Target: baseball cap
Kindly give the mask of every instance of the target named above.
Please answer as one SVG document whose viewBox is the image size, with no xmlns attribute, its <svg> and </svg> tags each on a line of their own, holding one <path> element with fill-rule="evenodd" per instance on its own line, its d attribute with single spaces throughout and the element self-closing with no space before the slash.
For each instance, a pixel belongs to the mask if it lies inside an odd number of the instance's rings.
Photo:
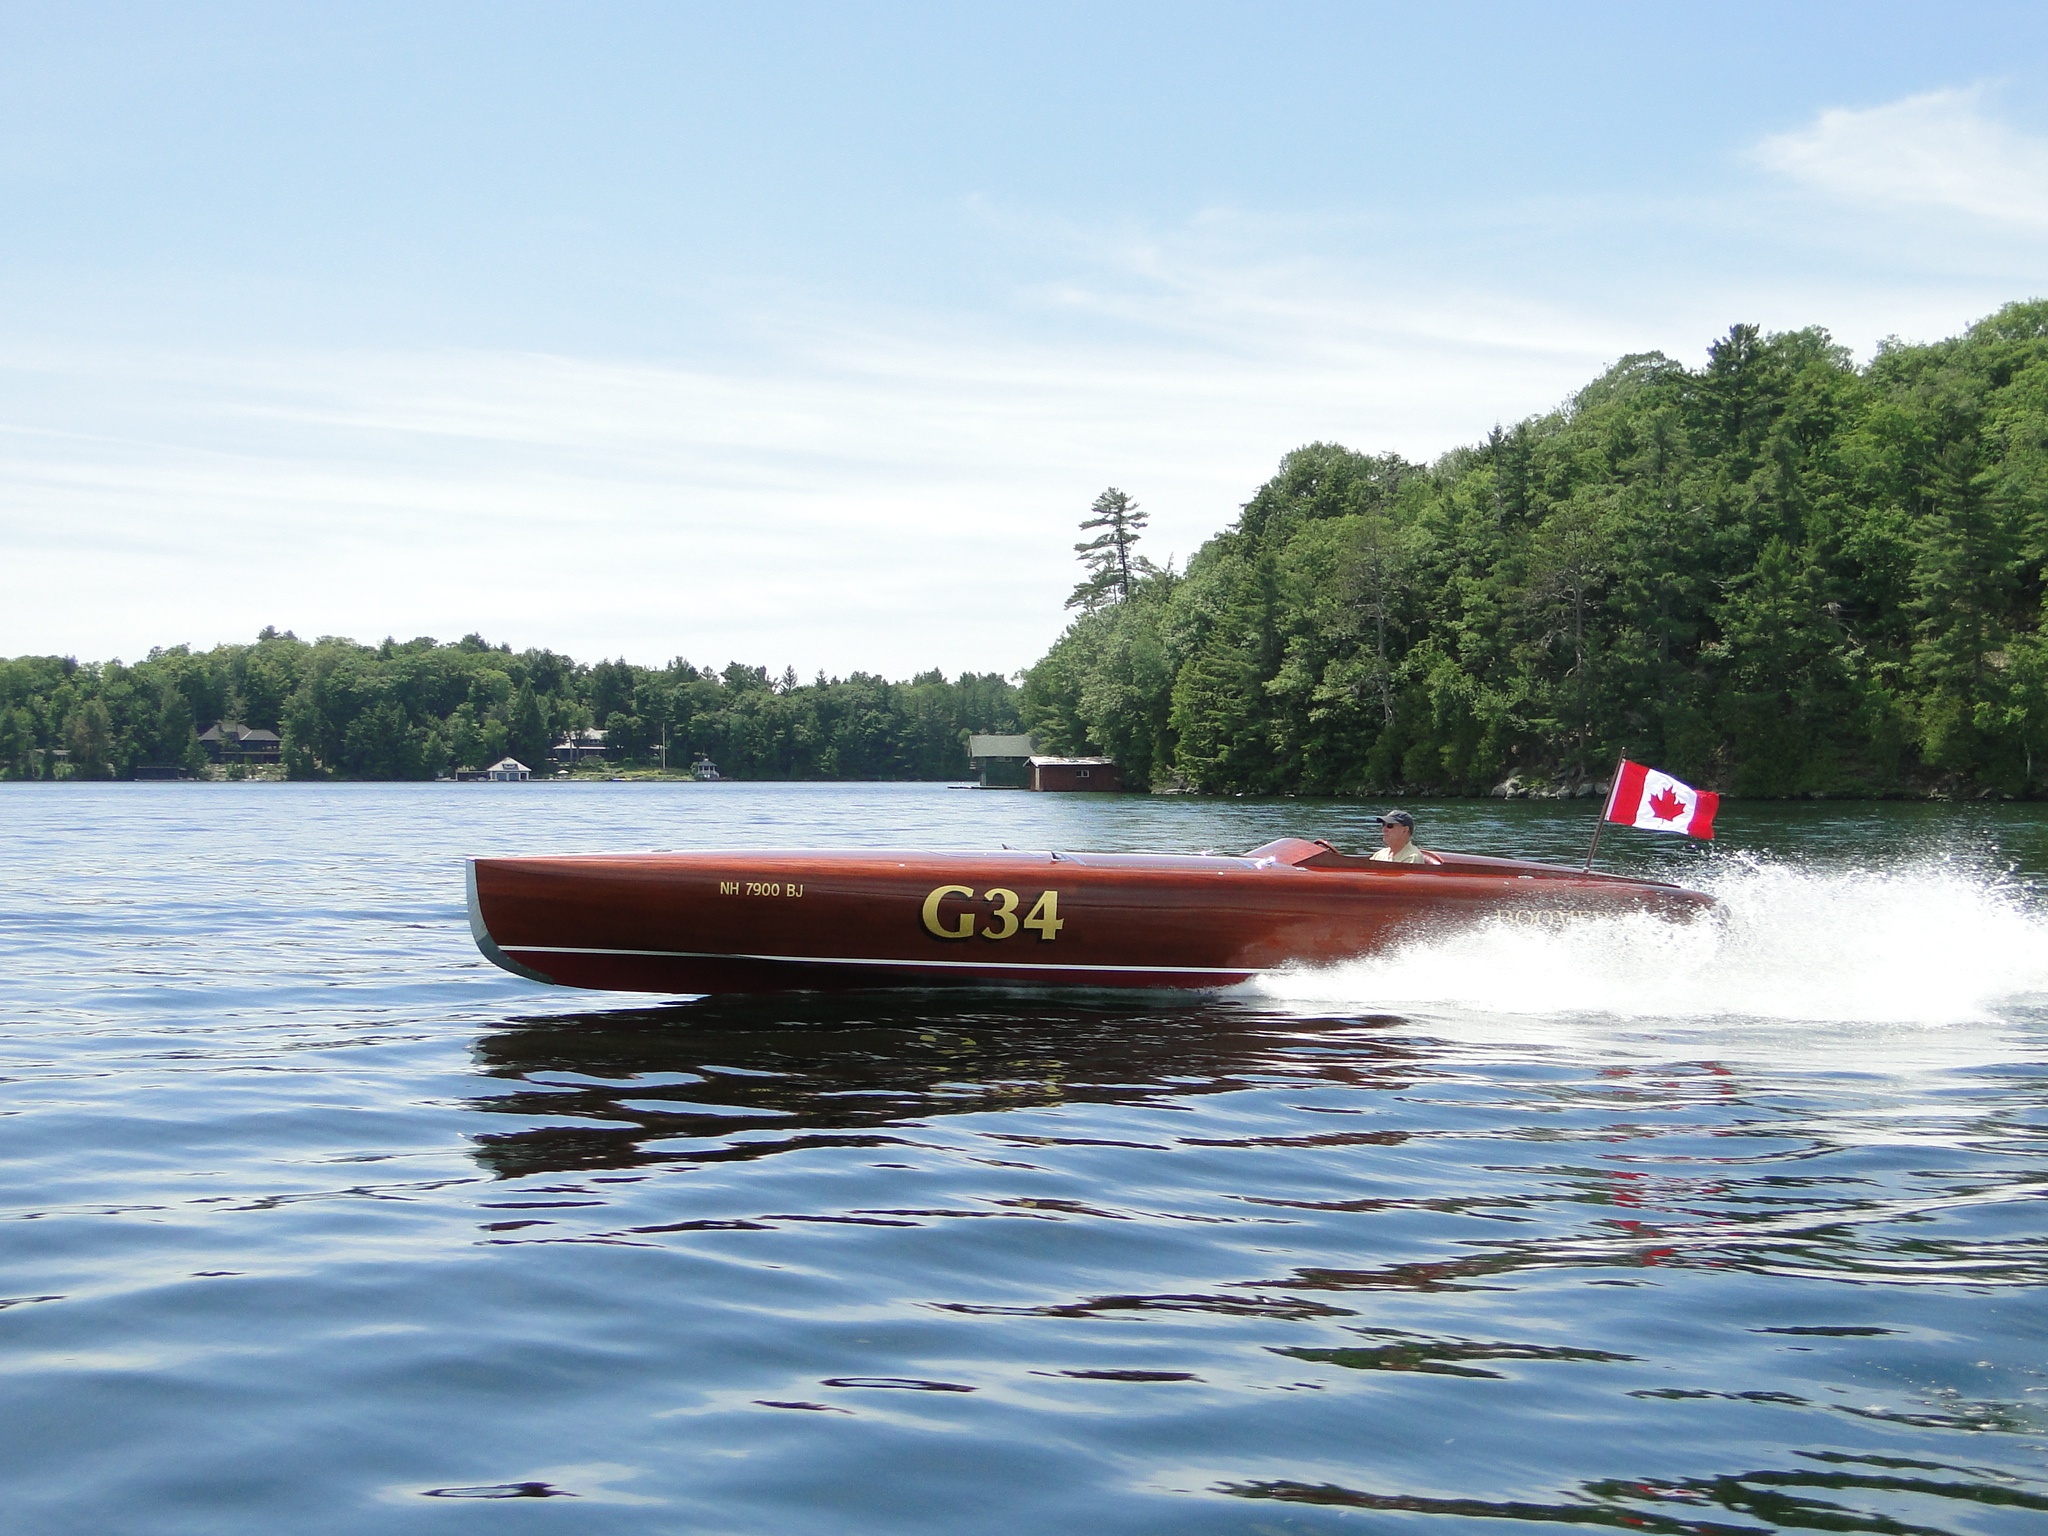
<svg viewBox="0 0 2048 1536">
<path fill-rule="evenodd" d="M 1388 811 L 1374 818 L 1382 824 L 1396 824 L 1412 829 L 1415 824 L 1413 816 L 1408 812 L 1396 809 Z"/>
</svg>

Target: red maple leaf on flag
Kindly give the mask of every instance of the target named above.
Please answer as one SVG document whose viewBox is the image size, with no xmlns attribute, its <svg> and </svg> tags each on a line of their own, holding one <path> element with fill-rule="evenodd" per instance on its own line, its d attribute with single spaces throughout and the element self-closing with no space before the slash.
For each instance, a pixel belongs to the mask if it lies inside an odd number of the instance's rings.
<svg viewBox="0 0 2048 1536">
<path fill-rule="evenodd" d="M 1686 803 L 1667 786 L 1650 798 L 1647 803 L 1653 815 L 1661 820 L 1676 820 L 1686 809 Z"/>
</svg>

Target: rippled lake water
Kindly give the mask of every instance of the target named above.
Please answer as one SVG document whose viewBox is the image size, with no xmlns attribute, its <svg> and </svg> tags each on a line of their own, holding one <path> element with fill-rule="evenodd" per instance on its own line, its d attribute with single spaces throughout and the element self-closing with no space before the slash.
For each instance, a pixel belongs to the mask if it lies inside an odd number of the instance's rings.
<svg viewBox="0 0 2048 1536">
<path fill-rule="evenodd" d="M 0 1199 L 0 1447 L 7 1530 L 37 1532 L 1501 1532 L 1555 1523 L 1669 1533 L 1789 1530 L 2018 1533 L 2048 1531 L 2048 1094 L 2048 815 L 2028 807 L 1727 806 L 1714 850 L 1618 831 L 1602 847 L 1608 868 L 1658 868 L 1724 897 L 1721 919 L 1684 928 L 1618 918 L 1544 931 L 1509 925 L 1217 996 L 888 995 L 679 1002 L 536 987 L 483 963 L 463 919 L 461 858 L 522 851 L 825 845 L 1237 850 L 1287 832 L 1371 842 L 1358 804 L 1053 797 L 900 786 L 0 786 Z M 1592 824 L 1587 805 L 1416 806 L 1433 845 L 1577 859 Z"/>
</svg>

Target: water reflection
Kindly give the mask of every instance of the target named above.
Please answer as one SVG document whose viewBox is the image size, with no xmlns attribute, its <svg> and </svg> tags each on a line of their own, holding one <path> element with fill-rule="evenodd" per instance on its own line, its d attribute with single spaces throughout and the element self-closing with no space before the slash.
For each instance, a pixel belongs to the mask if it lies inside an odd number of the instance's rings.
<svg viewBox="0 0 2048 1536">
<path fill-rule="evenodd" d="M 1921 1523 L 1914 1515 L 1958 1516 L 1957 1504 L 2048 1512 L 2048 1494 L 2020 1486 L 2020 1478 L 1990 1469 L 1908 1459 L 1827 1452 L 1799 1452 L 1828 1468 L 1771 1468 L 1717 1476 L 1668 1479 L 1597 1479 L 1580 1484 L 1575 1498 L 1546 1502 L 1377 1493 L 1331 1484 L 1265 1480 L 1224 1483 L 1216 1491 L 1244 1498 L 1388 1512 L 1457 1516 L 1494 1521 L 1593 1526 L 1681 1536 L 1733 1536 L 1765 1529 L 1799 1529 L 1945 1536 L 1956 1527 Z M 1732 1525 L 1714 1515 L 1737 1515 L 1744 1523 Z M 1900 1476 L 1902 1470 L 1954 1476 Z M 1871 1473 L 1851 1469 L 1856 1463 L 1882 1469 Z"/>
<path fill-rule="evenodd" d="M 1291 1017 L 1239 1000 L 928 996 L 742 999 L 534 1017 L 479 1038 L 476 1067 L 505 1090 L 471 1097 L 468 1107 L 506 1127 L 471 1134 L 472 1156 L 498 1180 L 675 1165 L 738 1163 L 806 1149 L 923 1149 L 918 1132 L 939 1118 L 977 1115 L 975 1162 L 1065 1169 L 1089 1149 L 1217 1155 L 1206 1190 L 1172 1219 L 1244 1222 L 1251 1207 L 1281 1226 L 1431 1219 L 1456 1241 L 1332 1250 L 1231 1284 L 1258 1297 L 1061 1295 L 1026 1303 L 961 1303 L 961 1311 L 1070 1317 L 1137 1307 L 1351 1311 L 1340 1293 L 1454 1293 L 1497 1289 L 1532 1271 L 1706 1270 L 1820 1278 L 1966 1277 L 1980 1288 L 2038 1284 L 2048 1272 L 2048 1250 L 2015 1210 L 2042 1189 L 2034 1178 L 1869 1169 L 1851 1176 L 1835 1158 L 1871 1138 L 1871 1121 L 1784 1101 L 1784 1083 L 1712 1060 L 1642 1066 L 1552 1061 L 1501 1098 L 1494 1064 L 1386 1016 Z M 1134 1219 L 1112 1199 L 972 1190 L 959 1207 L 689 1211 L 625 1229 L 638 1238 L 807 1221 L 909 1226 L 992 1213 L 1074 1221 Z M 1152 1119 L 1135 1138 L 1127 1118 L 1030 1113 L 1090 1106 L 1183 1110 L 1236 1093 L 1245 1101 L 1181 1126 Z M 546 1191 L 551 1227 L 569 1204 L 611 1205 L 602 1187 L 588 1183 Z M 1459 1167 L 1459 1151 L 1481 1127 L 1503 1167 Z M 505 1235 L 538 1223 L 508 1214 L 487 1229 Z M 1246 1152 L 1298 1160 L 1259 1166 L 1228 1160 Z M 1973 1151 L 2004 1140 L 1974 1124 Z"/>
<path fill-rule="evenodd" d="M 1253 1006 L 1212 999 L 1059 1001 L 1033 998 L 711 999 L 695 1003 L 531 1017 L 480 1038 L 474 1056 L 481 1073 L 517 1086 L 468 1101 L 477 1112 L 549 1122 L 475 1137 L 475 1157 L 498 1178 L 684 1162 L 744 1160 L 801 1148 L 890 1145 L 890 1132 L 930 1117 L 1067 1104 L 1145 1104 L 1230 1092 L 1279 1077 L 1361 1088 L 1408 1088 L 1426 1068 L 1417 1042 L 1373 1036 L 1401 1020 L 1383 1015 L 1277 1019 Z M 1333 1132 L 1274 1140 L 1285 1146 L 1399 1141 L 1403 1132 Z"/>
<path fill-rule="evenodd" d="M 1352 1370 L 1410 1372 L 1493 1380 L 1503 1379 L 1502 1373 L 1474 1365 L 1479 1361 L 1537 1361 L 1615 1363 L 1635 1360 L 1636 1356 L 1576 1347 L 1453 1338 L 1430 1338 L 1393 1329 L 1355 1328 L 1362 1336 L 1390 1341 L 1365 1347 L 1316 1348 L 1277 1348 L 1272 1352 L 1303 1361 L 1336 1365 Z"/>
</svg>

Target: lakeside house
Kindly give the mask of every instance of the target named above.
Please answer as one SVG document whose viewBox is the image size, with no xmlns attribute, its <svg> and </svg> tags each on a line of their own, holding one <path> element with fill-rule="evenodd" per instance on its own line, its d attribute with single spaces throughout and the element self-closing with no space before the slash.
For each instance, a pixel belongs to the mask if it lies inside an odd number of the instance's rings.
<svg viewBox="0 0 2048 1536">
<path fill-rule="evenodd" d="M 981 788 L 1024 789 L 1031 787 L 1029 763 L 1037 749 L 1034 737 L 1028 734 L 978 734 L 969 735 L 968 748 L 970 768 L 977 773 Z"/>
<path fill-rule="evenodd" d="M 552 748 L 552 755 L 557 763 L 571 768 L 589 758 L 603 758 L 608 754 L 607 734 L 604 730 L 586 729 L 567 735 Z"/>
<path fill-rule="evenodd" d="M 1102 757 L 1055 757 L 1034 755 L 1028 759 L 1029 788 L 1036 791 L 1073 792 L 1118 792 L 1123 788 L 1120 768 L 1113 759 Z"/>
<path fill-rule="evenodd" d="M 198 735 L 199 743 L 212 763 L 235 762 L 255 764 L 266 763 L 273 764 L 281 761 L 281 737 L 275 732 L 261 728 L 251 728 L 239 723 L 220 721 Z"/>
<path fill-rule="evenodd" d="M 487 780 L 497 782 L 512 782 L 529 780 L 532 771 L 517 759 L 507 756 L 483 771 L 483 777 Z"/>
</svg>

